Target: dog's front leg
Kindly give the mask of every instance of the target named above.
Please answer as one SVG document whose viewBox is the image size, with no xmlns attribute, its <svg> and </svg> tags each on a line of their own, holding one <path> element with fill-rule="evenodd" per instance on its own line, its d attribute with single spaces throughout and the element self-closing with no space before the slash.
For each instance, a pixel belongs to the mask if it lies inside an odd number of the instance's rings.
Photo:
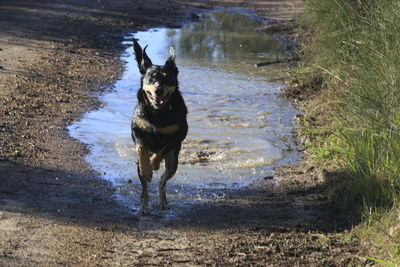
<svg viewBox="0 0 400 267">
<path fill-rule="evenodd" d="M 141 195 L 142 201 L 141 208 L 139 212 L 139 215 L 143 215 L 147 213 L 148 204 L 149 198 L 147 188 L 147 182 L 150 182 L 152 177 L 152 172 L 149 159 L 148 154 L 146 147 L 142 144 L 138 144 L 136 150 L 138 158 L 138 174 L 141 182 L 142 188 L 142 197 Z"/>
<path fill-rule="evenodd" d="M 142 201 L 140 210 L 139 211 L 138 215 L 142 216 L 148 213 L 148 204 L 149 198 L 147 188 L 147 180 L 140 174 L 139 165 L 138 166 L 138 172 L 142 187 L 142 191 L 141 200 Z"/>
<path fill-rule="evenodd" d="M 162 149 L 155 153 L 150 157 L 150 164 L 152 168 L 152 170 L 159 170 L 161 161 L 162 161 L 164 157 L 163 154 L 167 146 L 164 146 Z"/>
<path fill-rule="evenodd" d="M 136 148 L 136 151 L 138 158 L 139 175 L 146 179 L 147 181 L 151 182 L 152 176 L 152 169 L 150 164 L 150 160 L 148 154 L 147 148 L 142 144 L 139 143 Z"/>
<path fill-rule="evenodd" d="M 150 165 L 152 169 L 153 170 L 159 170 L 161 161 L 162 161 L 163 157 L 161 152 L 156 152 L 158 153 L 154 153 L 150 158 Z"/>
</svg>

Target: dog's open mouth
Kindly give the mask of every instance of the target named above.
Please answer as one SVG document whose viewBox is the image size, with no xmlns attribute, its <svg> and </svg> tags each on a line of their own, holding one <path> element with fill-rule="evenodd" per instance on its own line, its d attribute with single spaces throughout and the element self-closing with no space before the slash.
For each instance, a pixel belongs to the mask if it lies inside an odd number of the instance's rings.
<svg viewBox="0 0 400 267">
<path fill-rule="evenodd" d="M 166 103 L 167 97 L 151 96 L 151 98 L 153 102 L 156 106 L 161 106 Z"/>
</svg>

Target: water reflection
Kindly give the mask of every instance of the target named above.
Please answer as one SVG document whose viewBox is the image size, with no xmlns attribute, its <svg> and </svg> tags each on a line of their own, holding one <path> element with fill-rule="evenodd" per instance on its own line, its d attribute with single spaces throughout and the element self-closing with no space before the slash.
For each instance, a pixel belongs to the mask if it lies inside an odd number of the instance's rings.
<svg viewBox="0 0 400 267">
<path fill-rule="evenodd" d="M 204 15 L 199 23 L 193 23 L 179 30 L 173 29 L 167 31 L 167 36 L 172 39 L 178 38 L 178 43 L 179 55 L 188 58 L 200 58 L 209 63 L 216 64 L 227 64 L 231 62 L 248 62 L 261 57 L 275 56 L 275 54 L 280 53 L 282 46 L 269 35 L 254 31 L 259 23 L 249 19 L 243 15 L 224 12 L 218 12 Z M 176 42 L 170 41 L 170 45 Z"/>
</svg>

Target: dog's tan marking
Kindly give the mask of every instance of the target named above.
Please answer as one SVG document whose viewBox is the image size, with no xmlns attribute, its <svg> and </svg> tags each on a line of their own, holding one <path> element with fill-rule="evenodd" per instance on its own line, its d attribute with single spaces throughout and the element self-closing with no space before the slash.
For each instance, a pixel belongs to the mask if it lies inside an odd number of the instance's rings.
<svg viewBox="0 0 400 267">
<path fill-rule="evenodd" d="M 157 127 L 156 130 L 158 133 L 170 135 L 174 134 L 179 128 L 179 125 L 177 124 L 173 124 L 175 125 L 171 125 L 164 127 Z"/>
<path fill-rule="evenodd" d="M 146 149 L 144 145 L 140 144 L 138 144 L 136 148 L 136 152 L 138 157 L 138 163 L 140 175 L 148 181 L 150 182 L 152 178 L 152 167 L 150 166 L 150 162 L 148 154 Z"/>
<path fill-rule="evenodd" d="M 143 84 L 143 90 L 149 92 L 155 92 L 156 88 L 158 87 L 158 83 L 154 83 L 156 84 Z"/>
<path fill-rule="evenodd" d="M 159 170 L 161 161 L 163 160 L 163 158 L 161 154 L 162 153 L 154 153 L 150 158 L 150 165 L 153 171 L 154 170 Z"/>
<path fill-rule="evenodd" d="M 135 116 L 134 120 L 136 125 L 141 129 L 147 131 L 152 131 L 154 130 L 154 126 L 146 120 L 137 116 Z"/>
</svg>

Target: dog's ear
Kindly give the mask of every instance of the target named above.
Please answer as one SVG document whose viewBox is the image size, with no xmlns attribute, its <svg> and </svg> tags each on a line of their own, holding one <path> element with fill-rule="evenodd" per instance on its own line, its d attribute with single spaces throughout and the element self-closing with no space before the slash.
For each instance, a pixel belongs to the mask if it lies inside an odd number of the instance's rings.
<svg viewBox="0 0 400 267">
<path fill-rule="evenodd" d="M 145 49 L 146 51 L 147 46 L 142 50 L 141 46 L 138 43 L 134 38 L 133 40 L 134 48 L 136 60 L 138 64 L 139 70 L 141 74 L 144 74 L 149 67 L 152 66 L 152 63 L 150 59 L 147 55 Z"/>
<path fill-rule="evenodd" d="M 166 61 L 165 65 L 171 65 L 175 66 L 175 51 L 173 47 L 170 47 L 169 55 Z"/>
</svg>

